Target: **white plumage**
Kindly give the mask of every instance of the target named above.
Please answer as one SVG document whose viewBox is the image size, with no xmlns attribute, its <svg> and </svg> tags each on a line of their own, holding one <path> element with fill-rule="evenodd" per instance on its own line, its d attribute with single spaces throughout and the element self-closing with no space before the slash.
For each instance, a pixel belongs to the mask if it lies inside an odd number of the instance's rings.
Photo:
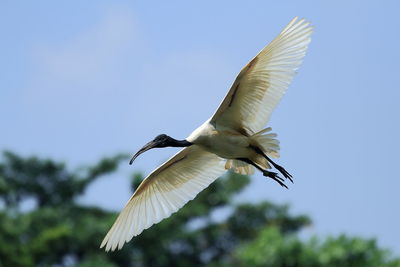
<svg viewBox="0 0 400 267">
<path fill-rule="evenodd" d="M 271 43 L 267 46 L 241 70 L 228 93 L 214 115 L 183 141 L 172 140 L 173 146 L 187 146 L 147 176 L 134 193 L 103 240 L 101 247 L 105 247 L 106 251 L 119 249 L 133 237 L 138 235 L 145 229 L 167 217 L 178 210 L 216 179 L 229 169 L 242 174 L 250 174 L 254 172 L 254 167 L 262 171 L 264 175 L 272 178 L 282 185 L 280 178 L 274 173 L 265 170 L 271 168 L 271 164 L 287 178 L 291 180 L 291 176 L 283 168 L 271 161 L 269 157 L 275 158 L 279 157 L 279 142 L 276 138 L 276 134 L 270 133 L 271 128 L 263 129 L 269 119 L 271 114 L 289 85 L 306 52 L 310 39 L 312 28 L 308 22 L 294 18 Z M 136 154 L 132 160 L 139 154 L 153 147 L 165 147 L 165 140 L 168 136 L 163 135 L 156 138 L 158 143 L 152 146 L 147 145 Z"/>
<path fill-rule="evenodd" d="M 312 27 L 309 26 L 309 22 L 295 18 L 285 27 L 279 35 L 242 69 L 232 86 L 230 90 L 211 120 L 216 126 L 218 130 L 220 127 L 235 128 L 243 127 L 250 133 L 254 133 L 260 131 L 265 126 L 269 119 L 272 112 L 287 89 L 305 54 L 307 47 L 311 40 Z M 228 107 L 233 95 L 237 101 L 229 107 Z M 238 88 L 235 95 L 235 88 Z"/>
</svg>

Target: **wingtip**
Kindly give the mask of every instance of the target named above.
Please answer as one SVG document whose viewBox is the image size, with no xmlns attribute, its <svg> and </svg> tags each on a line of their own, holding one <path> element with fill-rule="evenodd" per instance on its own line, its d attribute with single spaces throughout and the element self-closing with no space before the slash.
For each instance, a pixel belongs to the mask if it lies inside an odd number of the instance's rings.
<svg viewBox="0 0 400 267">
<path fill-rule="evenodd" d="M 108 252 L 107 246 L 105 249 L 104 246 L 105 247 L 107 243 L 108 242 L 104 239 L 100 245 L 100 247 L 98 248 L 103 249 L 104 248 L 105 251 Z"/>
<path fill-rule="evenodd" d="M 100 249 L 104 249 L 106 253 L 111 252 L 115 250 L 111 244 L 107 234 L 107 236 L 103 239 L 103 240 L 101 244 L 100 245 Z"/>
</svg>

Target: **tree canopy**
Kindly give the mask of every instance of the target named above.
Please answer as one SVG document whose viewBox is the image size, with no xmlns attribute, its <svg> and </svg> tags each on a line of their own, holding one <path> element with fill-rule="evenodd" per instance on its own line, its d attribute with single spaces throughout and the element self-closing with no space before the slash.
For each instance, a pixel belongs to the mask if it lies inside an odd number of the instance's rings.
<svg viewBox="0 0 400 267">
<path fill-rule="evenodd" d="M 23 157 L 11 152 L 4 152 L 0 166 L 0 266 L 233 266 L 323 266 L 400 266 L 400 259 L 395 257 L 387 250 L 378 247 L 376 241 L 342 235 L 322 240 L 316 237 L 305 242 L 297 237 L 298 232 L 312 223 L 308 216 L 290 214 L 288 205 L 279 205 L 266 201 L 255 204 L 234 202 L 235 196 L 251 182 L 249 177 L 230 173 L 217 180 L 180 210 L 169 218 L 150 228 L 124 246 L 121 251 L 107 253 L 99 248 L 100 242 L 111 226 L 117 214 L 96 206 L 85 206 L 77 200 L 94 181 L 105 175 L 115 172 L 120 162 L 127 158 L 122 154 L 102 159 L 92 166 L 72 170 L 62 163 L 35 157 Z M 132 192 L 143 179 L 143 174 L 135 173 L 132 177 Z M 22 208 L 27 201 L 33 203 L 33 208 L 27 211 Z"/>
</svg>

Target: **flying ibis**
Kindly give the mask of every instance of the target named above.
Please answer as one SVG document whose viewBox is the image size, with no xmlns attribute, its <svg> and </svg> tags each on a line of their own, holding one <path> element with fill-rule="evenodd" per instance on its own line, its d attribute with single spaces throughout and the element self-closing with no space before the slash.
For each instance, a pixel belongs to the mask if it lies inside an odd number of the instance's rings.
<svg viewBox="0 0 400 267">
<path fill-rule="evenodd" d="M 271 159 L 279 157 L 279 142 L 276 138 L 276 134 L 271 133 L 271 128 L 264 128 L 270 117 L 272 112 L 287 89 L 297 69 L 301 63 L 311 39 L 312 28 L 308 22 L 303 19 L 294 18 L 271 43 L 267 46 L 241 70 L 226 96 L 213 116 L 194 131 L 185 140 L 177 140 L 165 134 L 161 134 L 141 148 L 131 159 L 130 164 L 141 154 L 152 148 L 173 147 L 184 147 L 179 152 L 148 175 L 138 187 L 118 217 L 100 245 L 107 251 L 122 248 L 124 244 L 139 234 L 144 230 L 166 218 L 181 208 L 226 171 L 230 170 L 242 174 L 252 174 L 255 169 L 261 171 L 263 175 L 274 180 L 282 186 L 287 187 L 284 183 L 285 179 L 292 181 L 292 176 L 282 167 Z M 283 177 L 270 170 L 273 166 Z"/>
</svg>

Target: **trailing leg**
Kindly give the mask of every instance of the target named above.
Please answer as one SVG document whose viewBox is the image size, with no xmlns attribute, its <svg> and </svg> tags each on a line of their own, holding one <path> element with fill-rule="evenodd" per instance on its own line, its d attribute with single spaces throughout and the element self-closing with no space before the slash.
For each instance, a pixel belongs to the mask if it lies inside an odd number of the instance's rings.
<svg viewBox="0 0 400 267">
<path fill-rule="evenodd" d="M 292 177 L 293 178 L 291 174 L 289 173 L 281 166 L 272 161 L 267 155 L 264 155 L 264 156 L 268 161 L 269 162 L 273 165 L 273 167 L 277 169 L 284 177 L 288 179 L 293 183 Z"/>
<path fill-rule="evenodd" d="M 262 156 L 276 169 L 286 178 L 290 180 L 293 184 L 292 175 L 287 172 L 283 167 L 277 164 L 273 161 L 259 148 L 255 146 L 252 146 L 256 153 Z"/>
<path fill-rule="evenodd" d="M 271 171 L 264 170 L 259 166 L 250 160 L 246 158 L 238 158 L 238 160 L 240 160 L 249 164 L 253 166 L 262 172 L 265 177 L 267 177 L 271 178 L 275 181 L 280 185 L 288 189 L 288 187 L 283 183 L 284 181 L 284 179 L 278 176 L 278 174 L 274 172 L 269 172 Z"/>
</svg>

